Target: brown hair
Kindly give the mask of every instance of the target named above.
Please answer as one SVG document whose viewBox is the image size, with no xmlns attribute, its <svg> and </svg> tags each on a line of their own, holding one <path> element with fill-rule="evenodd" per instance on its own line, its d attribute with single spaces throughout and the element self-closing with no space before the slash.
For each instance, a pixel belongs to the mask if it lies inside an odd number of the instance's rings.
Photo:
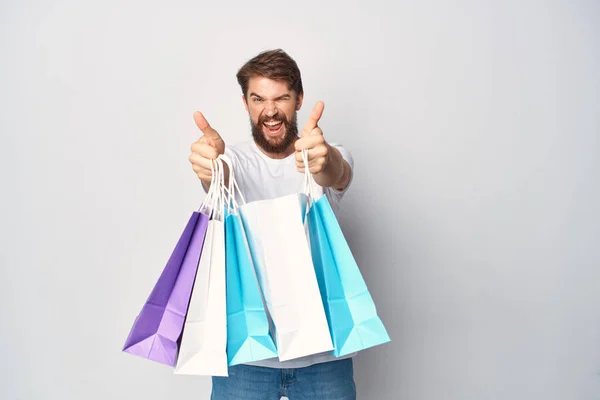
<svg viewBox="0 0 600 400">
<path fill-rule="evenodd" d="M 286 53 L 280 49 L 276 49 L 262 52 L 245 63 L 239 70 L 236 76 L 242 90 L 244 97 L 247 98 L 248 84 L 250 78 L 260 76 L 275 80 L 280 80 L 286 82 L 289 88 L 295 91 L 297 96 L 303 94 L 303 89 L 300 71 L 295 61 Z"/>
</svg>

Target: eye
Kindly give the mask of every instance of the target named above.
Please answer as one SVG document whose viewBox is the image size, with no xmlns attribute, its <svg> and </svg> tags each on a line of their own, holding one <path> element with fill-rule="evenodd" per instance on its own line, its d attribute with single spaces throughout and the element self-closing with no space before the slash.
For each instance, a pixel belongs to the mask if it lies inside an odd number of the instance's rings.
<svg viewBox="0 0 600 400">
<path fill-rule="evenodd" d="M 253 100 L 255 102 L 260 102 L 263 100 L 260 98 L 254 97 Z"/>
</svg>

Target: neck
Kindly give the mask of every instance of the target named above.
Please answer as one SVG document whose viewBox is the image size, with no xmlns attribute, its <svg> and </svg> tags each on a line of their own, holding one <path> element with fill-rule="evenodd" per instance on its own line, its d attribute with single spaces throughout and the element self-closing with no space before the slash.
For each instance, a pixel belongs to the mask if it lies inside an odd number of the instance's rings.
<svg viewBox="0 0 600 400">
<path fill-rule="evenodd" d="M 286 158 L 295 152 L 295 141 L 299 139 L 299 137 L 296 137 L 293 143 L 291 143 L 289 147 L 284 151 L 279 153 L 271 153 L 264 150 L 259 144 L 255 142 L 260 151 L 262 152 L 270 158 L 275 159 L 282 159 Z"/>
</svg>

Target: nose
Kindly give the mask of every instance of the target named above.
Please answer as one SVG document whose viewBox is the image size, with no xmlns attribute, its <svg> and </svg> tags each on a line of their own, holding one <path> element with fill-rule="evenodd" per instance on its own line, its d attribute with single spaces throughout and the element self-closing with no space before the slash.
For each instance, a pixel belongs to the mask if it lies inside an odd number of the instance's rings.
<svg viewBox="0 0 600 400">
<path fill-rule="evenodd" d="M 277 109 L 274 102 L 269 101 L 265 106 L 265 110 L 264 111 L 266 116 L 270 117 L 274 117 L 277 113 Z"/>
</svg>

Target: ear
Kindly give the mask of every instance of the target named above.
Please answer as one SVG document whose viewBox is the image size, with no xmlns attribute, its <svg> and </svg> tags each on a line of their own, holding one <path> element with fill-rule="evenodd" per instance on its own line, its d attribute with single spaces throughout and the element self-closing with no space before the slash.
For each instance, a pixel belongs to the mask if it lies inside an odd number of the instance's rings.
<svg viewBox="0 0 600 400">
<path fill-rule="evenodd" d="M 299 94 L 297 100 L 296 111 L 299 111 L 301 108 L 303 101 L 303 94 Z"/>
<path fill-rule="evenodd" d="M 244 95 L 242 95 L 243 102 L 245 107 L 246 111 L 249 112 L 248 107 L 247 101 Z"/>
</svg>

